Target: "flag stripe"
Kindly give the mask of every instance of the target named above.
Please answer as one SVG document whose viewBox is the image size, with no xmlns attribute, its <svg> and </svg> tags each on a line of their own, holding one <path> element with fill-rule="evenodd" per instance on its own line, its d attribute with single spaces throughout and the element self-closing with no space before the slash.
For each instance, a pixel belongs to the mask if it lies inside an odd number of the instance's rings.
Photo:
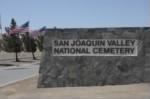
<svg viewBox="0 0 150 99">
<path fill-rule="evenodd" d="M 15 27 L 15 28 L 10 30 L 11 35 L 12 34 L 17 33 L 29 32 L 29 21 L 26 22 L 22 25 L 19 27 Z"/>
</svg>

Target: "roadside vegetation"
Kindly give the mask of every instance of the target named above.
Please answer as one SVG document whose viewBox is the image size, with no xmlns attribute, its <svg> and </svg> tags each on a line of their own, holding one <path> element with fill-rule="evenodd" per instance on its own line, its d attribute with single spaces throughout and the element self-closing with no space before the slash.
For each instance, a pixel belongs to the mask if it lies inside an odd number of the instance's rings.
<svg viewBox="0 0 150 99">
<path fill-rule="evenodd" d="M 43 37 L 44 39 L 43 35 L 39 35 L 42 34 L 43 34 L 43 31 L 44 33 L 46 28 L 44 27 L 38 30 L 34 31 L 30 31 L 29 28 L 29 22 L 27 22 L 18 28 L 18 26 L 14 18 L 13 17 L 10 23 L 10 26 L 5 28 L 6 33 L 2 35 L 2 38 L 0 40 L 0 51 L 11 52 L 13 52 L 15 54 L 15 58 L 16 62 L 19 62 L 20 60 L 18 56 L 18 53 L 23 52 L 31 52 L 31 54 L 34 60 L 36 60 L 36 56 L 35 53 L 37 50 L 42 51 L 43 49 Z"/>
</svg>

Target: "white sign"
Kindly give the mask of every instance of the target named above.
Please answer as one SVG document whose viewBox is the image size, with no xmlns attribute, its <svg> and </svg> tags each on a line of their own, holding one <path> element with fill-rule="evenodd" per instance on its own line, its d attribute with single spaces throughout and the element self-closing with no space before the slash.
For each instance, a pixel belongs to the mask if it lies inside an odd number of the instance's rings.
<svg viewBox="0 0 150 99">
<path fill-rule="evenodd" d="M 53 56 L 137 56 L 138 52 L 137 47 L 138 49 L 138 41 L 135 39 L 73 39 L 69 40 L 65 39 L 61 40 L 60 39 L 58 40 L 52 40 L 52 52 Z"/>
</svg>

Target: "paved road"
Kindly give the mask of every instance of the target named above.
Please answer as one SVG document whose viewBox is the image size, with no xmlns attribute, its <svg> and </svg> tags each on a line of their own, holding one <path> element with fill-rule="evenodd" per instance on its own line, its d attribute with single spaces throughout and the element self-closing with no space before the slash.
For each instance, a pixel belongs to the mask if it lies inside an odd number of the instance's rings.
<svg viewBox="0 0 150 99">
<path fill-rule="evenodd" d="M 0 87 L 11 83 L 16 82 L 16 81 L 25 79 L 31 77 L 35 75 L 38 75 L 39 65 L 40 64 L 35 63 L 37 64 L 33 63 L 35 64 L 24 64 L 20 66 L 7 67 L 1 68 L 0 69 Z"/>
</svg>

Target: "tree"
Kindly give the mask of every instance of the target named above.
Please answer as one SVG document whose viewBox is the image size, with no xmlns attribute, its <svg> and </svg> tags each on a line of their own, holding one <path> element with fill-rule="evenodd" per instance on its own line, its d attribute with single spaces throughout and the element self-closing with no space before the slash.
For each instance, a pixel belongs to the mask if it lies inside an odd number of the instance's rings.
<svg viewBox="0 0 150 99">
<path fill-rule="evenodd" d="M 36 58 L 34 54 L 36 51 L 36 44 L 34 39 L 32 38 L 30 38 L 30 44 L 31 42 L 30 46 L 31 44 L 31 50 L 34 61 Z"/>
<path fill-rule="evenodd" d="M 2 46 L 3 50 L 7 52 L 15 52 L 16 60 L 16 62 L 19 62 L 18 56 L 18 52 L 21 52 L 23 50 L 22 45 L 21 39 L 14 35 L 3 35 Z"/>
<path fill-rule="evenodd" d="M 42 35 L 38 36 L 38 38 L 36 40 L 36 41 L 39 51 L 42 51 L 43 49 L 44 36 Z"/>
<path fill-rule="evenodd" d="M 10 28 L 11 30 L 16 28 L 17 25 L 15 19 L 13 17 L 11 20 Z"/>
<path fill-rule="evenodd" d="M 32 56 L 35 61 L 36 58 L 34 54 L 36 52 L 36 48 L 37 46 L 35 42 L 34 38 L 30 37 L 28 32 L 27 31 L 25 35 L 22 35 L 23 39 L 22 37 L 24 45 L 25 52 L 26 51 L 27 52 L 32 52 Z"/>
<path fill-rule="evenodd" d="M 14 52 L 14 45 L 12 37 L 8 35 L 4 34 L 2 37 L 3 39 L 2 43 L 3 47 L 3 50 L 7 52 Z"/>
<path fill-rule="evenodd" d="M 9 48 L 11 49 L 11 51 L 15 52 L 16 60 L 16 62 L 19 62 L 18 53 L 22 51 L 22 43 L 20 38 L 19 37 L 19 33 L 15 33 L 8 35 L 8 37 L 6 37 L 5 45 Z M 17 25 L 15 20 L 13 17 L 11 20 L 10 26 L 10 30 L 11 30 L 15 29 Z"/>
<path fill-rule="evenodd" d="M 0 52 L 2 49 L 2 40 L 0 38 Z"/>
</svg>

